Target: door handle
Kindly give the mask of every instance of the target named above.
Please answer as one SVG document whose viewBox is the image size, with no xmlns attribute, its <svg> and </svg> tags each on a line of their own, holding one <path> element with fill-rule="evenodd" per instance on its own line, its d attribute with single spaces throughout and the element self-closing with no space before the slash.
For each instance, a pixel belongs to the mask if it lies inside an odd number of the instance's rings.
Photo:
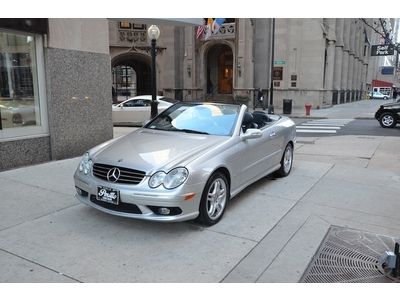
<svg viewBox="0 0 400 300">
<path fill-rule="evenodd" d="M 277 134 L 275 133 L 277 132 L 274 131 L 270 132 L 269 136 L 272 137 L 273 137 Z"/>
</svg>

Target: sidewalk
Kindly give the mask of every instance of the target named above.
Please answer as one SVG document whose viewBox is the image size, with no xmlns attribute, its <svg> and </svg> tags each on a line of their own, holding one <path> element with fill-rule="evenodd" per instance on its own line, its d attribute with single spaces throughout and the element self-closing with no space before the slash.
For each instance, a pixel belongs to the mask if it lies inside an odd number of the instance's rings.
<svg viewBox="0 0 400 300">
<path fill-rule="evenodd" d="M 343 104 L 339 104 L 331 107 L 318 109 L 312 108 L 310 112 L 310 116 L 305 116 L 305 108 L 292 108 L 292 114 L 286 115 L 293 118 L 328 118 L 347 119 L 351 118 L 366 119 L 374 119 L 374 114 L 378 109 L 380 105 L 387 103 L 393 102 L 393 99 L 389 100 L 378 100 L 375 99 L 371 100 L 362 100 Z M 275 114 L 283 114 L 282 108 L 275 108 Z"/>
<path fill-rule="evenodd" d="M 0 205 L 0 282 L 298 282 L 331 225 L 343 226 L 390 236 L 400 236 L 400 204 L 397 200 L 400 194 L 400 139 L 394 137 L 336 136 L 331 137 L 299 139 L 296 148 L 292 173 L 288 177 L 279 179 L 265 178 L 254 184 L 241 193 L 229 203 L 224 218 L 215 226 L 204 228 L 193 222 L 163 224 L 134 220 L 108 215 L 81 204 L 74 197 L 73 174 L 80 160 L 76 158 L 52 162 L 8 171 L 0 172 L 0 191 L 2 198 Z M 137 128 L 116 128 L 115 136 L 124 134 Z"/>
</svg>

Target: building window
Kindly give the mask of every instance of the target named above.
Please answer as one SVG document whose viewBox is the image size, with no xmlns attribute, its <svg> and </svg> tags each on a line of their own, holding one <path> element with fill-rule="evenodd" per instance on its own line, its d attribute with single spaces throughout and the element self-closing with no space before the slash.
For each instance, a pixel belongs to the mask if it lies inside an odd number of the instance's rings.
<svg viewBox="0 0 400 300">
<path fill-rule="evenodd" d="M 122 29 L 131 29 L 131 23 L 129 22 L 119 22 L 119 28 Z"/>
<path fill-rule="evenodd" d="M 291 83 L 291 87 L 296 87 L 297 85 L 296 81 L 292 81 Z"/>
<path fill-rule="evenodd" d="M 40 35 L 16 33 L 0 30 L 0 112 L 1 116 L 0 123 L 0 140 L 7 138 L 12 138 L 35 134 L 48 133 L 47 124 L 44 94 L 43 63 L 43 50 Z"/>
<path fill-rule="evenodd" d="M 138 30 L 147 30 L 147 28 L 146 24 L 139 24 L 133 23 L 132 26 L 133 24 L 133 29 Z"/>
<path fill-rule="evenodd" d="M 132 67 L 124 65 L 118 65 L 112 69 L 113 83 L 113 102 L 120 102 L 128 99 L 137 95 L 137 83 L 136 72 Z"/>
<path fill-rule="evenodd" d="M 283 78 L 283 67 L 273 67 L 273 80 L 282 80 Z"/>
</svg>

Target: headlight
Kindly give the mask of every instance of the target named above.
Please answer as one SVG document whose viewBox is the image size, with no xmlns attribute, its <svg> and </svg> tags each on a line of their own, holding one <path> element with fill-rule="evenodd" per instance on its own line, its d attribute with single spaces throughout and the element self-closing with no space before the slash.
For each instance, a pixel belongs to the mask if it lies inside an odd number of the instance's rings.
<svg viewBox="0 0 400 300">
<path fill-rule="evenodd" d="M 149 181 L 149 186 L 152 188 L 156 188 L 162 184 L 163 184 L 164 179 L 166 175 L 167 174 L 161 171 L 156 173 L 152 176 L 151 177 Z"/>
<path fill-rule="evenodd" d="M 149 181 L 149 186 L 152 188 L 156 188 L 162 184 L 166 189 L 173 189 L 179 186 L 184 183 L 187 178 L 189 174 L 188 170 L 186 168 L 180 167 L 174 169 L 167 173 L 167 174 L 161 171 L 158 172 L 151 176 L 150 180 Z"/>
<path fill-rule="evenodd" d="M 91 160 L 88 152 L 86 152 L 83 156 L 79 166 L 79 171 L 84 173 L 86 176 L 90 171 L 93 163 L 92 160 Z"/>
</svg>

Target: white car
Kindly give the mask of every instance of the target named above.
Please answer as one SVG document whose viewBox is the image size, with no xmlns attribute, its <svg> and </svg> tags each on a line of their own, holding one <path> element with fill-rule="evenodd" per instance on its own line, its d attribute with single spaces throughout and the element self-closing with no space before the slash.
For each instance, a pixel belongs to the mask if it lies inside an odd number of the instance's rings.
<svg viewBox="0 0 400 300">
<path fill-rule="evenodd" d="M 374 91 L 373 94 L 372 98 L 375 99 L 382 99 L 386 100 L 389 99 L 389 96 L 381 93 L 382 92 L 378 92 Z M 371 96 L 371 93 L 370 94 Z"/>
<path fill-rule="evenodd" d="M 146 121 L 150 120 L 151 106 L 150 106 L 152 95 L 143 95 L 131 98 L 120 103 L 112 106 L 112 119 L 114 125 L 127 125 L 142 126 Z M 160 113 L 172 105 L 173 103 L 166 101 L 166 99 L 171 100 L 162 96 L 157 96 L 158 106 L 158 113 Z"/>
<path fill-rule="evenodd" d="M 9 128 L 24 126 L 32 126 L 36 125 L 36 115 L 37 113 L 35 109 L 35 104 L 33 100 L 23 100 L 1 101 L 0 99 L 0 112 L 2 129 Z"/>
</svg>

